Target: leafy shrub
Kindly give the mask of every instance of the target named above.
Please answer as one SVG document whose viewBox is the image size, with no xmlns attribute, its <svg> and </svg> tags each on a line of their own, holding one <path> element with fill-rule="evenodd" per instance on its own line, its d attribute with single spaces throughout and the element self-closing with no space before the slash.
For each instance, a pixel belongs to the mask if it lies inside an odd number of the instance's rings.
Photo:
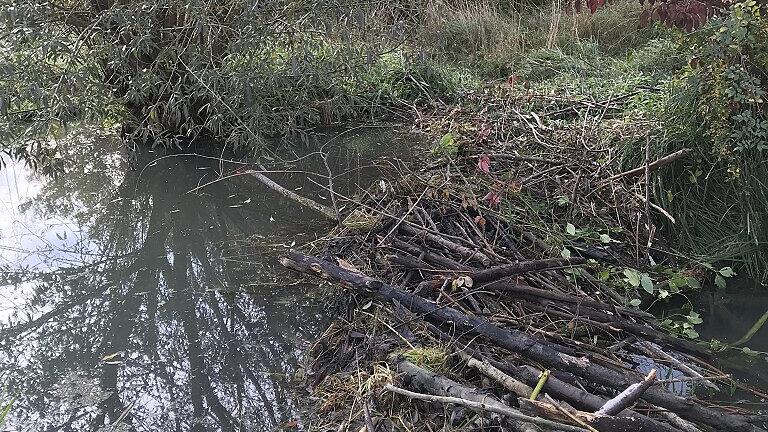
<svg viewBox="0 0 768 432">
<path fill-rule="evenodd" d="M 666 104 L 666 110 L 663 114 L 666 138 L 655 143 L 652 150 L 658 157 L 683 147 L 693 148 L 695 157 L 670 167 L 658 180 L 658 194 L 663 206 L 678 218 L 678 224 L 669 231 L 677 237 L 680 245 L 689 251 L 706 256 L 708 260 L 725 259 L 745 262 L 753 276 L 765 275 L 768 238 L 768 168 L 765 163 L 768 149 L 768 118 L 765 111 L 765 95 L 768 88 L 768 21 L 765 16 L 766 8 L 751 0 L 733 5 L 726 13 L 711 19 L 699 30 L 684 37 L 683 42 L 691 60 L 678 79 L 673 82 L 673 92 Z"/>
</svg>

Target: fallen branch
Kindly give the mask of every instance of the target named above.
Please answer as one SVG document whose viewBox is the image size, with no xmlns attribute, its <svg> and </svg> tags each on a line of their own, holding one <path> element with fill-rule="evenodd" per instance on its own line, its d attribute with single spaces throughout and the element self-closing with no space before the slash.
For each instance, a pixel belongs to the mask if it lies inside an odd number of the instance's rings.
<svg viewBox="0 0 768 432">
<path fill-rule="evenodd" d="M 300 195 L 278 184 L 260 172 L 256 171 L 247 171 L 247 174 L 255 178 L 269 188 L 294 201 L 321 214 L 328 219 L 333 220 L 337 220 L 336 211 L 332 208 L 319 203 L 313 200 Z"/>
<path fill-rule="evenodd" d="M 653 171 L 659 167 L 667 165 L 676 160 L 688 154 L 691 150 L 686 148 L 680 150 L 656 160 L 648 164 L 615 175 L 608 178 L 605 182 L 608 183 L 626 177 L 630 177 L 642 174 Z"/>
<path fill-rule="evenodd" d="M 391 302 L 396 300 L 413 312 L 443 324 L 448 323 L 465 332 L 479 335 L 503 348 L 541 363 L 549 367 L 581 376 L 595 383 L 619 390 L 623 390 L 633 383 L 634 374 L 626 374 L 592 362 L 586 358 L 565 354 L 554 349 L 551 342 L 545 343 L 538 339 L 519 330 L 498 327 L 484 318 L 470 316 L 450 307 L 440 306 L 430 301 L 359 273 L 347 270 L 327 261 L 294 252 L 279 259 L 284 267 L 310 274 L 335 282 L 383 301 Z M 708 408 L 658 387 L 652 387 L 645 391 L 643 398 L 652 403 L 675 412 L 686 418 L 707 424 L 716 428 L 741 432 L 761 430 L 747 421 L 744 417 L 723 412 Z"/>
<path fill-rule="evenodd" d="M 492 396 L 481 393 L 478 389 L 466 386 L 417 366 L 406 360 L 398 360 L 397 365 L 397 370 L 405 375 L 404 380 L 420 390 L 433 392 L 439 394 L 429 394 L 413 392 L 390 384 L 385 385 L 385 390 L 411 398 L 432 402 L 461 405 L 476 410 L 485 411 L 501 415 L 517 422 L 531 423 L 551 429 L 569 432 L 584 432 L 585 429 L 564 424 L 541 418 L 529 416 L 496 400 Z"/>
<path fill-rule="evenodd" d="M 555 268 L 577 266 L 585 264 L 588 260 L 578 257 L 573 258 L 561 258 L 523 261 L 490 268 L 478 271 L 462 276 L 471 278 L 474 285 L 495 281 L 503 278 L 520 274 L 545 270 Z M 438 278 L 421 283 L 419 288 L 432 290 L 439 289 L 444 283 L 445 278 Z"/>
<path fill-rule="evenodd" d="M 506 374 L 486 361 L 481 361 L 463 352 L 459 352 L 459 356 L 466 362 L 468 366 L 476 369 L 488 377 L 494 380 L 510 391 L 514 393 L 519 397 L 527 397 L 532 393 L 533 389 L 529 386 L 517 380 Z"/>
<path fill-rule="evenodd" d="M 615 415 L 634 404 L 652 385 L 656 378 L 656 369 L 652 369 L 642 382 L 633 384 L 616 396 L 608 401 L 598 410 L 594 413 L 602 415 Z"/>
</svg>

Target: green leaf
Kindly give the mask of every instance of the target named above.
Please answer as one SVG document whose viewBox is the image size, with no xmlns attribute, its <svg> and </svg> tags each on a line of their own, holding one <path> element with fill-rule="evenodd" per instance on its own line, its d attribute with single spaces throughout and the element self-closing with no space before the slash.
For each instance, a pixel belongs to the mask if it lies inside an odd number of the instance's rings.
<svg viewBox="0 0 768 432">
<path fill-rule="evenodd" d="M 731 267 L 727 266 L 729 267 L 724 267 L 719 270 L 719 274 L 724 277 L 731 277 L 735 275 L 736 274 Z"/>
<path fill-rule="evenodd" d="M 652 281 L 647 273 L 643 273 L 640 280 L 643 290 L 644 290 L 650 294 L 653 294 L 654 290 L 653 281 Z"/>
<path fill-rule="evenodd" d="M 640 286 L 641 281 L 640 280 L 640 274 L 636 270 L 628 268 L 626 268 L 625 270 L 624 268 L 625 281 L 629 283 L 631 286 L 636 287 Z"/>
<path fill-rule="evenodd" d="M 609 279 L 611 274 L 609 270 L 603 270 L 597 273 L 597 279 L 601 282 L 607 282 Z"/>
<path fill-rule="evenodd" d="M 569 222 L 566 226 L 566 231 L 569 235 L 574 236 L 576 233 L 576 229 L 574 225 L 570 223 Z"/>
<path fill-rule="evenodd" d="M 692 277 L 686 277 L 686 284 L 691 288 L 695 289 L 699 289 L 702 287 L 701 286 L 698 280 Z"/>
<path fill-rule="evenodd" d="M 669 282 L 678 288 L 684 287 L 687 285 L 687 281 L 685 277 L 679 274 L 674 274 L 676 275 L 673 275 Z"/>
<path fill-rule="evenodd" d="M 689 329 L 684 330 L 683 333 L 685 336 L 691 339 L 694 339 L 699 337 L 699 333 L 694 330 L 689 328 Z"/>
<path fill-rule="evenodd" d="M 717 287 L 721 289 L 725 289 L 726 287 L 726 280 L 719 274 L 718 273 L 715 277 L 714 281 Z"/>
<path fill-rule="evenodd" d="M 601 234 L 600 237 L 600 241 L 603 243 L 610 243 L 612 239 L 611 238 L 608 234 Z"/>
<path fill-rule="evenodd" d="M 669 295 L 669 291 L 662 289 L 660 289 L 659 292 L 659 298 L 664 299 L 668 297 Z"/>
<path fill-rule="evenodd" d="M 561 251 L 561 256 L 566 259 L 571 257 L 571 253 L 569 249 L 565 248 Z"/>
<path fill-rule="evenodd" d="M 633 300 L 629 301 L 629 305 L 634 306 L 632 307 L 637 307 L 641 304 L 641 300 L 636 298 L 637 299 L 631 299 Z"/>
</svg>

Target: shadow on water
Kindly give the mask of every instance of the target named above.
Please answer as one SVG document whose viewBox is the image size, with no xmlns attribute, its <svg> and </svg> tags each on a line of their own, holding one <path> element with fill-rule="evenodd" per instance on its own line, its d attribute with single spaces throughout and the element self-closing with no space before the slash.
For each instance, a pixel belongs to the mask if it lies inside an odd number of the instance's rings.
<svg viewBox="0 0 768 432">
<path fill-rule="evenodd" d="M 275 251 L 312 240 L 329 226 L 313 213 L 299 208 L 243 175 L 213 181 L 240 168 L 211 158 L 139 156 L 135 171 L 128 168 L 113 137 L 84 132 L 67 146 L 68 172 L 55 179 L 40 179 L 13 162 L 0 175 L 1 221 L 0 226 L 0 397 L 16 397 L 6 430 L 67 431 L 208 431 L 270 430 L 296 426 L 301 428 L 300 366 L 303 351 L 326 323 L 317 286 L 295 284 L 275 266 Z M 329 160 L 333 172 L 347 172 L 335 180 L 346 195 L 375 178 L 375 170 L 364 168 L 377 153 L 392 152 L 394 133 L 378 131 L 345 138 Z M 297 173 L 281 179 L 319 200 L 328 195 Z M 296 165 L 295 170 L 322 170 L 309 159 Z"/>
</svg>

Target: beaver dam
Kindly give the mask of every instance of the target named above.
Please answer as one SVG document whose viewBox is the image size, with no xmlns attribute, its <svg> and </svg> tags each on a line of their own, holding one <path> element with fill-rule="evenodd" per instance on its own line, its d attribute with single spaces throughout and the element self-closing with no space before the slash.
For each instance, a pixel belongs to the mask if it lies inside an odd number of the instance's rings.
<svg viewBox="0 0 768 432">
<path fill-rule="evenodd" d="M 397 165 L 389 176 L 359 198 L 338 197 L 349 202 L 343 223 L 324 240 L 303 252 L 292 251 L 279 258 L 284 267 L 341 285 L 351 294 L 344 314 L 334 321 L 310 350 L 314 411 L 312 430 L 387 431 L 485 430 L 632 431 L 762 431 L 768 418 L 758 409 L 768 395 L 731 375 L 742 373 L 736 365 L 723 366 L 708 346 L 696 342 L 690 325 L 681 325 L 679 333 L 644 309 L 681 284 L 660 269 L 678 265 L 674 255 L 655 245 L 654 218 L 672 218 L 648 200 L 647 178 L 686 155 L 682 151 L 629 170 L 595 159 L 576 138 L 553 145 L 537 144 L 536 152 L 523 153 L 521 149 L 533 147 L 518 140 L 484 144 L 414 171 Z M 681 276 L 695 286 L 705 270 L 690 267 Z"/>
</svg>

